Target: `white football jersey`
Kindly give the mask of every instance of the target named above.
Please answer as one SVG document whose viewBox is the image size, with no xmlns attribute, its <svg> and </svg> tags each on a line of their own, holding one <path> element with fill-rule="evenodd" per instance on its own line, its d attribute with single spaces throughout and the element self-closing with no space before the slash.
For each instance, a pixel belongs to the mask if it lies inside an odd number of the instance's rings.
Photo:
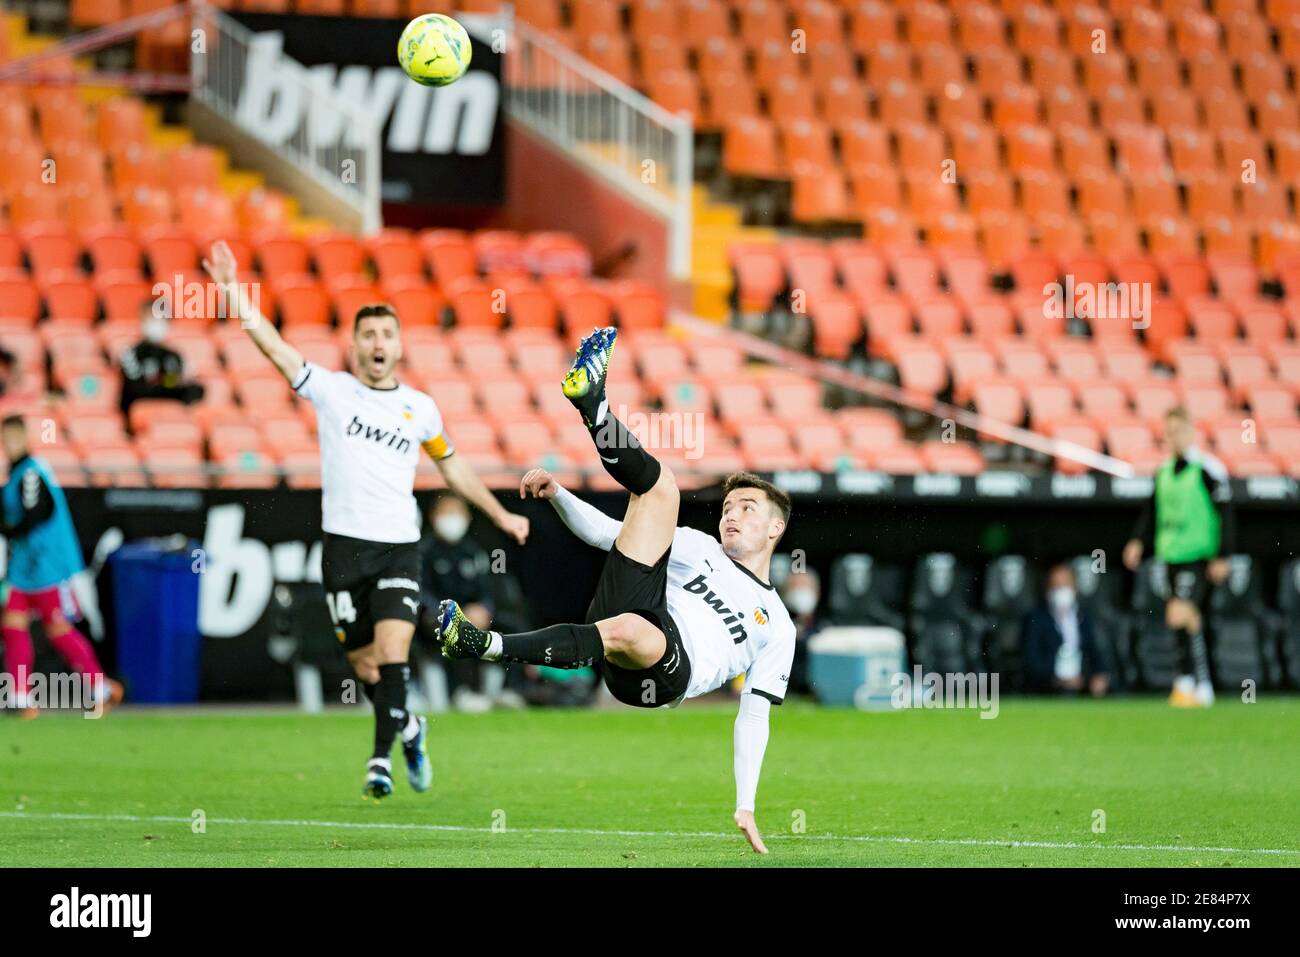
<svg viewBox="0 0 1300 957">
<path fill-rule="evenodd" d="M 387 390 L 369 387 L 348 372 L 327 370 L 307 362 L 292 388 L 315 406 L 321 455 L 322 527 L 328 533 L 385 543 L 417 542 L 420 536 L 418 508 L 413 491 L 421 446 L 436 460 L 454 452 L 433 397 L 403 384 Z"/>
<path fill-rule="evenodd" d="M 796 629 L 774 586 L 766 584 L 726 555 L 718 539 L 692 528 L 678 527 L 674 534 L 667 572 L 667 605 L 691 661 L 691 676 L 685 698 L 695 697 L 719 688 L 740 673 L 746 676 L 744 691 L 758 694 L 779 705 L 785 697 L 794 654 Z"/>
</svg>

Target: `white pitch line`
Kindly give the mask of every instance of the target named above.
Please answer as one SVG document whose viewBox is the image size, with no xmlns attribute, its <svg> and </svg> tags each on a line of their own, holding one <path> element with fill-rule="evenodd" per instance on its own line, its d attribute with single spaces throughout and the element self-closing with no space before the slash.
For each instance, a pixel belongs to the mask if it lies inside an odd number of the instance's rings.
<svg viewBox="0 0 1300 957">
<path fill-rule="evenodd" d="M 1300 848 L 1249 848 L 1171 845 L 1115 844 L 960 838 L 918 838 L 897 836 L 813 834 L 765 834 L 765 840 L 818 841 L 935 846 L 969 846 L 980 847 L 1083 850 L 1159 851 L 1189 853 L 1228 853 L 1300 856 Z M 287 827 L 468 833 L 510 833 L 622 837 L 740 839 L 739 832 L 693 832 L 566 828 L 513 827 L 497 832 L 490 827 L 380 822 L 349 822 L 279 819 L 217 818 L 208 817 L 205 823 L 217 825 Z M 0 818 L 11 819 L 146 823 L 193 823 L 193 818 L 185 816 L 139 815 L 121 814 L 104 815 L 60 812 L 36 813 L 15 811 L 0 813 Z"/>
</svg>

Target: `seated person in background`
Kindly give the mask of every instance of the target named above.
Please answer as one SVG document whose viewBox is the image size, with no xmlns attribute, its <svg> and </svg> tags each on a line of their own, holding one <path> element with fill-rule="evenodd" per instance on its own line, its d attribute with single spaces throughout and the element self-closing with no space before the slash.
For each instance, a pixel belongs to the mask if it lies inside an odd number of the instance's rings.
<svg viewBox="0 0 1300 957">
<path fill-rule="evenodd" d="M 809 568 L 800 572 L 792 572 L 786 581 L 781 595 L 796 628 L 796 646 L 789 683 L 789 691 L 800 694 L 810 694 L 812 690 L 808 682 L 807 665 L 807 642 L 822 626 L 817 611 L 820 598 L 820 579 L 815 569 Z"/>
<path fill-rule="evenodd" d="M 438 605 L 441 600 L 451 595 L 466 596 L 462 607 L 467 617 L 478 627 L 486 628 L 492 622 L 509 622 L 508 627 L 528 627 L 519 617 L 521 593 L 503 569 L 494 570 L 489 552 L 467 535 L 472 515 L 464 500 L 451 492 L 439 492 L 429 506 L 427 528 L 420 544 L 422 558 L 421 633 L 435 641 L 438 633 Z M 472 659 L 444 661 L 452 696 L 453 706 L 462 711 L 479 712 L 489 710 L 493 705 L 518 708 L 524 705 L 523 696 L 502 684 L 501 666 Z"/>
<path fill-rule="evenodd" d="M 138 399 L 174 399 L 188 404 L 200 400 L 205 392 L 202 385 L 186 380 L 183 357 L 178 352 L 164 345 L 169 323 L 167 316 L 157 314 L 151 301 L 141 308 L 142 340 L 125 351 L 121 358 L 122 383 L 120 405 L 124 415 L 128 415 L 131 404 Z"/>
<path fill-rule="evenodd" d="M 1058 564 L 1050 570 L 1047 581 L 1046 603 L 1026 616 L 1022 631 L 1023 656 L 1027 691 L 1042 693 L 1078 693 L 1085 690 L 1094 697 L 1105 696 L 1110 686 L 1109 664 L 1097 640 L 1091 617 L 1078 606 L 1073 572 L 1068 565 Z"/>
<path fill-rule="evenodd" d="M 21 364 L 15 354 L 0 345 L 0 399 L 23 399 L 36 397 L 36 390 L 31 387 L 24 376 Z"/>
<path fill-rule="evenodd" d="M 0 397 L 13 391 L 13 386 L 18 382 L 19 370 L 16 358 L 13 353 L 0 346 Z"/>
</svg>

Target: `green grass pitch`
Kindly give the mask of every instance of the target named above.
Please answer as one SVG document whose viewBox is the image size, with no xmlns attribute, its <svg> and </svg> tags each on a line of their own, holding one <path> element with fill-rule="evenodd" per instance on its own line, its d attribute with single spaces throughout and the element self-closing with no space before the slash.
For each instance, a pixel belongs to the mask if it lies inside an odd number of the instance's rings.
<svg viewBox="0 0 1300 957">
<path fill-rule="evenodd" d="M 697 865 L 1300 866 L 1300 698 L 1265 698 L 1254 704 L 1225 701 L 1209 711 L 1175 711 L 1156 699 L 1102 701 L 1004 701 L 997 719 L 981 720 L 976 711 L 853 712 L 792 703 L 774 711 L 757 817 L 772 853 L 760 859 L 733 830 L 732 707 L 711 703 L 667 712 L 612 710 L 443 715 L 430 721 L 435 787 L 425 795 L 411 793 L 399 764 L 395 796 L 378 804 L 359 798 L 372 721 L 360 710 L 322 715 L 126 710 L 95 722 L 65 715 L 0 722 L 0 842 L 7 866 L 693 866 Z M 207 819 L 202 834 L 191 823 L 197 810 Z M 1093 829 L 1104 812 L 1104 834 Z"/>
</svg>

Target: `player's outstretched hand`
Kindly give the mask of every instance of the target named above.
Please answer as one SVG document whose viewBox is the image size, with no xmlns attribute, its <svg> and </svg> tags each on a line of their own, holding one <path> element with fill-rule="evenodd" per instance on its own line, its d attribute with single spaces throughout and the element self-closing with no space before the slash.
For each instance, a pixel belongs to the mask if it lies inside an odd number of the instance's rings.
<svg viewBox="0 0 1300 957">
<path fill-rule="evenodd" d="M 211 248 L 211 259 L 203 259 L 202 266 L 217 284 L 225 285 L 235 281 L 237 266 L 233 253 L 224 241 L 217 240 Z"/>
<path fill-rule="evenodd" d="M 534 468 L 526 473 L 521 481 L 520 492 L 521 499 L 531 495 L 540 499 L 550 499 L 556 495 L 559 487 L 553 476 L 545 468 Z"/>
<path fill-rule="evenodd" d="M 530 525 L 528 517 L 506 512 L 498 523 L 501 530 L 511 537 L 520 545 L 524 545 L 529 533 Z"/>
<path fill-rule="evenodd" d="M 735 814 L 735 821 L 755 852 L 761 854 L 767 854 L 768 850 L 760 837 L 752 811 L 738 810 Z"/>
</svg>

